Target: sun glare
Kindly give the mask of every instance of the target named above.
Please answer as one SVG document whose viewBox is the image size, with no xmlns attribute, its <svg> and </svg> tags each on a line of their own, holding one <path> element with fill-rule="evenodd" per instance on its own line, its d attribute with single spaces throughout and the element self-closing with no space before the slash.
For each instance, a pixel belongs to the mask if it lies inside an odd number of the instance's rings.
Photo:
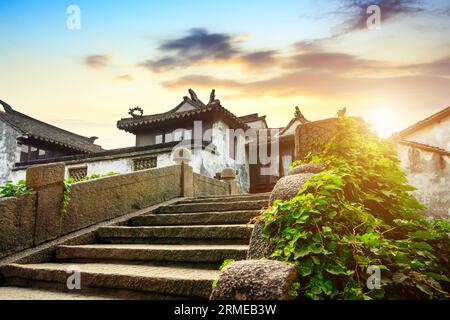
<svg viewBox="0 0 450 320">
<path fill-rule="evenodd" d="M 395 119 L 395 115 L 390 111 L 386 109 L 379 109 L 372 113 L 369 121 L 372 125 L 373 129 L 378 133 L 381 138 L 386 138 L 392 135 L 394 126 Z"/>
</svg>

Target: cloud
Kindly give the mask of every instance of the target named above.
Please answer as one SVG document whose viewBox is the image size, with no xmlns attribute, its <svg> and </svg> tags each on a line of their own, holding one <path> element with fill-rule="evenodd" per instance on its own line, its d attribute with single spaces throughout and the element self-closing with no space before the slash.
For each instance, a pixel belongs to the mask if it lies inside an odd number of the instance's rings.
<svg viewBox="0 0 450 320">
<path fill-rule="evenodd" d="M 130 81 L 134 80 L 134 77 L 132 75 L 128 74 L 123 74 L 125 75 L 119 75 L 115 77 L 115 79 L 120 80 Z"/>
<path fill-rule="evenodd" d="M 404 69 L 417 72 L 423 74 L 434 75 L 439 76 L 450 77 L 450 56 L 448 56 L 429 63 L 413 64 L 402 67 Z"/>
<path fill-rule="evenodd" d="M 98 54 L 96 55 L 89 55 L 84 58 L 84 64 L 89 67 L 95 69 L 103 68 L 106 67 L 110 59 L 110 56 L 106 54 Z"/>
<path fill-rule="evenodd" d="M 264 51 L 258 51 L 246 54 L 243 54 L 240 58 L 243 64 L 250 68 L 259 68 L 263 67 L 272 66 L 278 63 L 278 60 L 276 56 L 277 52 L 278 51 L 272 50 L 268 50 Z"/>
<path fill-rule="evenodd" d="M 336 53 L 309 53 L 300 56 L 301 64 L 294 58 L 295 65 L 286 72 L 268 79 L 253 81 L 244 81 L 218 78 L 210 76 L 196 75 L 183 76 L 173 80 L 162 83 L 163 87 L 174 89 L 190 87 L 213 88 L 223 88 L 232 91 L 239 95 L 257 97 L 266 96 L 283 97 L 308 96 L 326 98 L 338 98 L 346 100 L 350 97 L 357 96 L 361 98 L 373 99 L 375 97 L 392 97 L 416 103 L 432 103 L 433 99 L 450 99 L 450 76 L 450 57 L 422 64 L 399 66 L 384 66 L 382 62 L 360 59 L 354 56 Z M 347 72 L 351 70 L 362 70 L 374 68 L 379 65 L 381 70 L 394 71 L 398 73 L 394 76 L 379 75 L 375 76 L 373 72 L 362 72 L 357 75 Z M 317 72 L 322 70 L 333 72 Z M 397 71 L 403 71 L 403 75 Z M 409 74 L 404 71 L 411 71 Z M 433 92 L 432 97 L 429 92 Z"/>
<path fill-rule="evenodd" d="M 187 35 L 183 37 L 166 41 L 158 48 L 164 55 L 156 60 L 149 59 L 139 64 L 155 72 L 160 72 L 169 70 L 175 68 L 189 66 L 200 62 L 211 61 L 229 60 L 234 57 L 240 52 L 235 46 L 235 40 L 231 35 L 223 33 L 211 33 L 205 29 L 198 28 L 191 29 Z"/>
<path fill-rule="evenodd" d="M 384 67 L 383 63 L 373 60 L 361 59 L 353 55 L 341 53 L 329 52 L 314 52 L 310 52 L 302 53 L 289 57 L 287 61 L 284 65 L 285 68 L 292 69 L 309 69 L 315 71 L 331 71 L 335 72 L 337 71 L 343 73 L 358 70 L 363 70 L 367 71 L 371 69 L 378 69 Z"/>
<path fill-rule="evenodd" d="M 420 0 L 343 0 L 343 10 L 350 16 L 345 23 L 345 32 L 348 32 L 365 29 L 367 28 L 367 19 L 371 15 L 367 13 L 367 8 L 372 5 L 376 5 L 380 7 L 381 11 L 381 17 L 382 23 L 397 17 L 406 14 L 418 13 L 424 10 L 421 5 L 422 4 Z"/>
</svg>

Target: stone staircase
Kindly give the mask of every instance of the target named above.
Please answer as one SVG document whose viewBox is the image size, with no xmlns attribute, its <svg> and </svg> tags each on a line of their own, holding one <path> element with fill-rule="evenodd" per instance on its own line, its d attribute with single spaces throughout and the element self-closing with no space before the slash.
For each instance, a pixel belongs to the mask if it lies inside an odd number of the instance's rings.
<svg viewBox="0 0 450 320">
<path fill-rule="evenodd" d="M 269 194 L 214 197 L 204 197 L 183 200 L 133 218 L 117 226 L 101 227 L 97 232 L 96 243 L 86 245 L 60 246 L 56 249 L 56 255 L 53 262 L 34 264 L 13 264 L 3 267 L 1 271 L 4 288 L 0 286 L 0 299 L 11 298 L 75 299 L 79 298 L 94 299 L 207 299 L 212 289 L 212 282 L 219 276 L 218 268 L 225 259 L 241 260 L 246 258 L 253 225 L 249 224 L 250 219 L 258 215 L 261 208 L 267 206 Z M 67 272 L 75 267 L 81 271 L 81 290 L 67 290 L 67 279 L 72 273 Z"/>
</svg>

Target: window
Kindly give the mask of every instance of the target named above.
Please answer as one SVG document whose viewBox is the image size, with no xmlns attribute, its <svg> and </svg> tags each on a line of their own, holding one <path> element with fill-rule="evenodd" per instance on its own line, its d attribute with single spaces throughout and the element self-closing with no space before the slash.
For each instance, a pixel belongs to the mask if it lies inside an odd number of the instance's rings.
<svg viewBox="0 0 450 320">
<path fill-rule="evenodd" d="M 28 161 L 29 155 L 29 146 L 25 145 L 21 145 L 21 149 L 20 162 L 24 162 Z"/>
<path fill-rule="evenodd" d="M 168 133 L 166 134 L 165 135 L 165 143 L 168 143 L 173 141 L 173 135 L 172 133 Z"/>
<path fill-rule="evenodd" d="M 134 159 L 133 162 L 133 170 L 136 171 L 144 170 L 154 168 L 158 167 L 157 166 L 157 158 L 155 157 L 145 157 L 147 158 Z"/>
<path fill-rule="evenodd" d="M 69 171 L 69 177 L 73 178 L 76 181 L 80 181 L 87 176 L 87 167 L 78 167 L 76 168 L 70 168 Z"/>
<path fill-rule="evenodd" d="M 38 148 L 34 147 L 30 147 L 29 156 L 29 160 L 34 160 L 38 159 Z"/>
<path fill-rule="evenodd" d="M 156 135 L 155 138 L 155 144 L 162 144 L 163 142 L 163 134 L 158 134 L 160 135 Z"/>
<path fill-rule="evenodd" d="M 45 159 L 46 157 L 46 151 L 42 149 L 39 149 L 38 152 L 38 158 L 41 159 Z"/>
<path fill-rule="evenodd" d="M 183 139 L 183 131 L 185 130 L 179 129 L 181 130 L 177 130 L 173 132 L 173 137 L 174 141 L 182 141 Z"/>
</svg>

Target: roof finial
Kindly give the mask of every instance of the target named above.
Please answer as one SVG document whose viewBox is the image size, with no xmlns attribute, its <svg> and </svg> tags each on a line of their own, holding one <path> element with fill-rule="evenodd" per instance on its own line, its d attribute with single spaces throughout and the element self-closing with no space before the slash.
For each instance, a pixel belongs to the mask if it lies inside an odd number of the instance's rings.
<svg viewBox="0 0 450 320">
<path fill-rule="evenodd" d="M 5 102 L 1 100 L 0 99 L 0 103 L 3 107 L 5 111 L 5 112 L 9 112 L 13 111 L 12 107 L 8 104 Z"/>
<path fill-rule="evenodd" d="M 212 91 L 210 95 L 210 98 L 209 103 L 213 103 L 215 100 L 215 89 L 212 89 Z"/>
<path fill-rule="evenodd" d="M 191 89 L 188 90 L 188 91 L 190 95 L 192 100 L 196 102 L 199 102 L 199 100 L 195 92 Z"/>
<path fill-rule="evenodd" d="M 337 114 L 339 118 L 340 117 L 345 117 L 346 115 L 347 109 L 345 106 L 343 109 L 339 110 Z"/>
<path fill-rule="evenodd" d="M 295 118 L 299 120 L 302 123 L 311 122 L 305 118 L 301 112 L 298 106 L 296 106 L 295 109 L 295 115 L 294 113 Z"/>
<path fill-rule="evenodd" d="M 130 114 L 133 118 L 142 117 L 144 112 L 142 108 L 138 107 L 134 107 L 136 108 L 130 108 L 129 111 L 129 116 Z"/>
</svg>

